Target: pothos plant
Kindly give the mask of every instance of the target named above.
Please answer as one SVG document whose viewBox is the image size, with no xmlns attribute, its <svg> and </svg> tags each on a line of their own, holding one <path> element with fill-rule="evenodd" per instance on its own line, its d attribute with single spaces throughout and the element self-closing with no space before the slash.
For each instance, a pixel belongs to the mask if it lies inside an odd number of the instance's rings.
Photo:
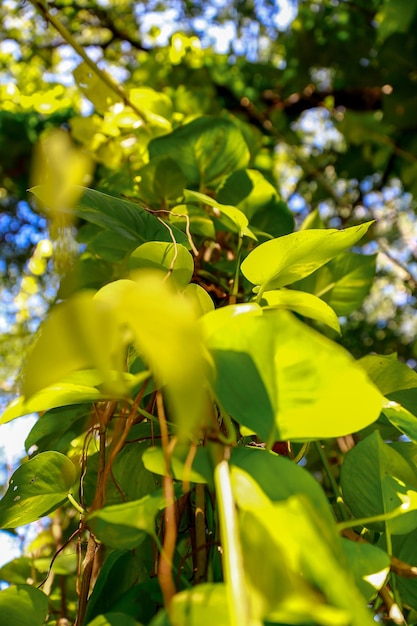
<svg viewBox="0 0 417 626">
<path fill-rule="evenodd" d="M 142 153 L 135 194 L 129 198 L 95 189 L 71 188 L 61 197 L 63 182 L 52 179 L 30 190 L 56 219 L 78 218 L 79 257 L 61 285 L 58 301 L 39 331 L 22 371 L 22 396 L 6 407 L 1 424 L 36 411 L 40 416 L 25 442 L 28 456 L 12 476 L 0 504 L 0 529 L 12 529 L 43 518 L 42 530 L 25 555 L 1 568 L 0 578 L 11 585 L 0 592 L 0 625 L 54 625 L 247 626 L 272 625 L 372 626 L 374 613 L 399 624 L 414 624 L 417 607 L 417 483 L 417 374 L 393 356 L 370 355 L 357 362 L 337 341 L 340 330 L 338 316 L 347 315 L 359 306 L 372 284 L 376 257 L 360 254 L 358 246 L 372 223 L 359 224 L 343 230 L 327 229 L 313 213 L 296 233 L 290 210 L 254 163 L 242 123 L 229 117 L 202 116 L 174 126 L 168 97 L 144 88 L 134 91 L 135 109 L 124 109 L 141 116 L 144 124 L 136 133 Z"/>
</svg>

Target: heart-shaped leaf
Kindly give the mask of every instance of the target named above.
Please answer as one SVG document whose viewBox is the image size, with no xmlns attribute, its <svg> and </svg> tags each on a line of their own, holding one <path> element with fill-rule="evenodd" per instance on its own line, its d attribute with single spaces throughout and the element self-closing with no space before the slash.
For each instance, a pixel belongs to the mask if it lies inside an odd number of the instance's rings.
<svg viewBox="0 0 417 626">
<path fill-rule="evenodd" d="M 379 531 L 385 530 L 385 523 L 392 534 L 401 534 L 410 532 L 417 527 L 417 474 L 406 460 L 395 450 L 383 441 L 378 431 L 374 431 L 371 435 L 360 442 L 345 455 L 341 471 L 341 483 L 344 499 L 356 518 L 367 518 L 388 513 L 398 513 L 398 516 L 385 522 L 369 522 L 369 527 Z"/>
<path fill-rule="evenodd" d="M 359 430 L 377 419 L 382 407 L 382 396 L 368 379 L 365 373 L 348 352 L 298 320 L 287 311 L 261 309 L 251 304 L 238 307 L 225 307 L 201 318 L 207 344 L 215 364 L 215 392 L 223 406 L 237 422 L 256 432 L 264 440 L 303 440 L 342 436 Z"/>
<path fill-rule="evenodd" d="M 11 586 L 0 591 L 0 626 L 41 626 L 45 621 L 48 611 L 48 597 L 41 591 L 31 586 L 22 584 L 22 585 Z"/>
<path fill-rule="evenodd" d="M 246 257 L 241 266 L 242 273 L 253 284 L 259 287 L 261 291 L 275 289 L 290 284 L 307 276 L 339 254 L 359 241 L 367 231 L 373 222 L 368 222 L 345 230 L 327 229 L 308 229 L 286 235 L 270 241 L 266 241 L 257 247 Z"/>
<path fill-rule="evenodd" d="M 11 528 L 32 522 L 48 514 L 60 506 L 67 499 L 67 495 L 76 480 L 76 471 L 73 462 L 61 453 L 50 451 L 39 454 L 19 467 L 10 478 L 9 485 L 6 493 L 0 501 L 0 528 Z"/>
<path fill-rule="evenodd" d="M 271 291 L 264 292 L 263 298 L 266 302 L 268 307 L 288 309 L 306 317 L 320 321 L 339 334 L 341 333 L 339 321 L 335 312 L 327 303 L 310 293 L 288 289 L 280 289 Z"/>
</svg>

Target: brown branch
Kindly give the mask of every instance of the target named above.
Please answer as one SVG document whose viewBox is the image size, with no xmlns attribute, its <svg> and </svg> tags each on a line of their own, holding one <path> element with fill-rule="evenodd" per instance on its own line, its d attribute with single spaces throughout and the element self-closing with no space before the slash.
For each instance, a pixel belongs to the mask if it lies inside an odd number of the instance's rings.
<svg viewBox="0 0 417 626">
<path fill-rule="evenodd" d="M 174 484 L 171 471 L 171 458 L 175 441 L 169 441 L 169 437 L 162 395 L 161 391 L 157 391 L 156 400 L 161 432 L 161 439 L 165 462 L 165 474 L 163 477 L 163 487 L 166 503 L 164 513 L 165 531 L 163 543 L 163 548 L 160 555 L 158 567 L 158 578 L 164 601 L 165 608 L 169 611 L 172 600 L 176 592 L 175 584 L 172 571 L 172 565 L 176 542 L 177 532 L 175 509 L 175 503 Z"/>
</svg>

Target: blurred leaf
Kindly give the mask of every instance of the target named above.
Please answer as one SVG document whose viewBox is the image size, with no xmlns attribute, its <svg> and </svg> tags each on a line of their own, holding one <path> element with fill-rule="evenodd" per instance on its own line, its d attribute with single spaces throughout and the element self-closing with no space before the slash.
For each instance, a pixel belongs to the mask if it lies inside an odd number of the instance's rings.
<svg viewBox="0 0 417 626">
<path fill-rule="evenodd" d="M 343 561 L 341 544 L 336 540 L 329 542 L 324 538 L 333 532 L 324 529 L 329 522 L 322 519 L 305 495 L 294 495 L 282 502 L 272 503 L 248 472 L 233 467 L 232 472 L 233 489 L 237 504 L 241 512 L 243 528 L 252 518 L 252 528 L 259 524 L 273 546 L 282 569 L 287 568 L 287 583 L 289 589 L 284 591 L 282 605 L 280 602 L 278 580 L 275 576 L 262 576 L 261 580 L 268 585 L 267 589 L 260 585 L 257 577 L 261 575 L 262 559 L 266 556 L 260 555 L 258 569 L 246 568 L 253 588 L 257 589 L 265 608 L 268 608 L 268 619 L 274 621 L 291 622 L 294 615 L 304 608 L 303 621 L 296 617 L 295 623 L 303 623 L 308 617 L 308 610 L 318 623 L 352 624 L 351 626 L 371 626 L 373 620 L 355 586 L 349 584 L 350 577 Z M 324 622 L 316 599 L 312 591 L 319 590 L 325 597 L 330 606 L 344 612 L 332 621 Z M 304 607 L 296 602 L 291 603 L 291 586 L 293 595 L 297 593 L 297 587 L 307 583 L 307 598 L 310 594 L 310 604 Z M 289 606 L 285 605 L 289 599 Z M 288 574 L 292 575 L 292 581 Z"/>
<path fill-rule="evenodd" d="M 177 480 L 195 483 L 203 483 L 212 482 L 212 463 L 207 449 L 198 447 L 191 463 L 187 460 L 190 451 L 189 446 L 176 445 L 171 460 L 171 469 L 173 477 Z M 166 465 L 163 451 L 161 447 L 154 446 L 147 449 L 143 456 L 143 462 L 148 471 L 161 475 L 166 475 Z"/>
<path fill-rule="evenodd" d="M 408 32 L 416 14 L 417 8 L 416 4 L 405 0 L 384 0 L 381 8 L 376 17 L 378 25 L 377 34 L 377 39 L 381 42 L 387 39 L 392 33 L 399 32 L 404 34 Z"/>
<path fill-rule="evenodd" d="M 28 585 L 17 585 L 6 588 L 0 591 L 0 626 L 41 626 L 45 621 L 48 611 L 48 597 L 40 590 Z"/>
<path fill-rule="evenodd" d="M 66 501 L 67 495 L 76 480 L 76 472 L 75 467 L 71 460 L 57 452 L 49 451 L 39 454 L 25 463 L 16 470 L 10 479 L 8 488 L 6 493 L 0 501 L 0 528 L 10 528 L 26 524 L 36 520 L 50 513 Z"/>
<path fill-rule="evenodd" d="M 95 72 L 83 61 L 83 62 L 78 65 L 73 72 L 74 80 L 87 98 L 93 103 L 96 110 L 100 113 L 105 113 L 110 106 L 121 101 L 120 99 L 109 86 L 107 86 Z"/>
<path fill-rule="evenodd" d="M 242 273 L 253 284 L 265 290 L 275 289 L 290 284 L 307 276 L 349 247 L 358 242 L 367 231 L 372 222 L 368 222 L 345 230 L 325 229 L 314 230 L 310 229 L 289 234 L 270 241 L 266 241 L 257 247 L 246 257 L 241 266 Z"/>
<path fill-rule="evenodd" d="M 184 293 L 187 297 L 191 299 L 197 318 L 209 312 L 213 311 L 215 307 L 213 301 L 205 289 L 199 285 L 194 283 L 191 283 L 185 288 Z"/>
<path fill-rule="evenodd" d="M 86 291 L 77 294 L 71 299 L 55 307 L 44 323 L 24 366 L 22 390 L 26 400 L 32 398 L 34 394 L 57 383 L 74 371 L 96 366 L 102 376 L 104 391 L 117 396 L 123 395 L 128 389 L 122 373 L 126 339 L 121 328 L 117 326 L 116 321 L 109 306 L 93 296 L 91 292 Z M 70 403 L 77 403 L 77 398 L 73 395 Z"/>
<path fill-rule="evenodd" d="M 101 614 L 96 617 L 91 621 L 90 620 L 86 626 L 143 626 L 130 616 L 123 613 L 113 612 L 109 613 Z"/>
<path fill-rule="evenodd" d="M 202 345 L 193 304 L 181 294 L 176 292 L 171 285 L 164 281 L 164 275 L 158 272 L 142 271 L 136 275 L 135 280 L 121 280 L 108 284 L 97 293 L 96 298 L 107 306 L 112 308 L 120 327 L 130 329 L 132 333 L 131 339 L 142 357 L 149 366 L 159 385 L 166 386 L 166 396 L 178 428 L 178 436 L 188 438 L 203 427 L 206 413 L 205 373 L 203 368 Z"/>
<path fill-rule="evenodd" d="M 177 626 L 187 626 L 190 624 L 201 626 L 213 626 L 213 624 L 220 626 L 228 626 L 231 622 L 227 590 L 225 585 L 221 583 L 206 583 L 198 585 L 192 589 L 184 590 L 174 596 L 172 604 L 170 608 L 170 621 Z"/>
</svg>

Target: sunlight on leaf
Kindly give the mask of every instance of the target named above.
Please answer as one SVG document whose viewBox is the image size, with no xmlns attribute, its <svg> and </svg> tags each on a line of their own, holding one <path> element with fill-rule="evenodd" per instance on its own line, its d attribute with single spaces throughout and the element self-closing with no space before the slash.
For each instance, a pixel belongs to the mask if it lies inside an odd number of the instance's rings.
<svg viewBox="0 0 417 626">
<path fill-rule="evenodd" d="M 0 501 L 0 528 L 9 528 L 29 523 L 46 515 L 60 506 L 67 499 L 67 495 L 76 480 L 76 471 L 73 462 L 61 453 L 50 451 L 39 454 L 19 467 L 13 474 L 9 482 L 9 486 L 6 493 Z"/>
</svg>

